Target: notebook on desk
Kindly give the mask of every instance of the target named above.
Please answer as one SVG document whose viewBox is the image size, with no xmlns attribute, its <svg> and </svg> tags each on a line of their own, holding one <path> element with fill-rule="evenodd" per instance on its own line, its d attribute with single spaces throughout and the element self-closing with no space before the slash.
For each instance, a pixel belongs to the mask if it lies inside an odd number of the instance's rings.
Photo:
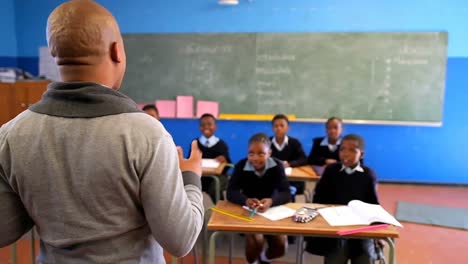
<svg viewBox="0 0 468 264">
<path fill-rule="evenodd" d="M 380 205 L 365 203 L 361 201 L 357 200 L 351 200 L 347 206 L 333 206 L 320 209 L 318 211 L 331 226 L 340 226 L 363 225 L 369 225 L 375 223 L 385 223 L 400 227 L 404 227 L 400 223 L 381 206 Z"/>
</svg>

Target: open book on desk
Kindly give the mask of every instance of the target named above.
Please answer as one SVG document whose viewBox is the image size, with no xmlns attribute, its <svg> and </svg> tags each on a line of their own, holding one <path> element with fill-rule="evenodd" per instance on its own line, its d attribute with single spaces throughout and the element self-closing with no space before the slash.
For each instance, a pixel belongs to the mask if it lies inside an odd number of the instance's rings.
<svg viewBox="0 0 468 264">
<path fill-rule="evenodd" d="M 351 200 L 347 206 L 335 206 L 318 209 L 319 212 L 324 218 L 331 226 L 339 226 L 362 225 L 369 225 L 373 223 L 385 223 L 400 227 L 403 227 L 396 219 L 385 210 L 382 206 L 373 204 L 365 203 L 361 201 L 357 200 Z"/>
</svg>

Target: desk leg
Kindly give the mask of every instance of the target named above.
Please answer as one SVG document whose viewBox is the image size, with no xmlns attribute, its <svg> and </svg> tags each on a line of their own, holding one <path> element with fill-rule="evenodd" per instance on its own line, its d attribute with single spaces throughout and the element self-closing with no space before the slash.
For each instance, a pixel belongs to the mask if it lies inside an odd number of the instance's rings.
<svg viewBox="0 0 468 264">
<path fill-rule="evenodd" d="M 31 230 L 31 240 L 30 244 L 31 250 L 31 262 L 32 264 L 36 263 L 36 259 L 35 246 L 35 233 L 34 226 Z"/>
<path fill-rule="evenodd" d="M 218 176 L 212 175 L 204 175 L 201 177 L 208 177 L 213 179 L 215 186 L 215 201 L 213 201 L 216 206 L 217 203 L 220 199 L 220 194 L 221 190 L 220 183 Z"/>
<path fill-rule="evenodd" d="M 216 231 L 211 234 L 209 240 L 209 264 L 215 264 L 215 241 L 218 234 L 222 234 L 221 233 Z"/>
<path fill-rule="evenodd" d="M 208 246 L 207 248 L 208 241 L 207 236 L 208 238 L 208 232 L 205 223 L 202 232 L 202 264 L 207 264 L 207 254 Z M 205 222 L 206 224 L 206 221 Z"/>
<path fill-rule="evenodd" d="M 394 264 L 396 263 L 395 258 L 395 245 L 393 239 L 389 238 L 385 238 L 384 240 L 388 243 L 389 247 L 389 264 Z"/>
<path fill-rule="evenodd" d="M 231 233 L 229 237 L 229 264 L 232 264 L 233 251 L 234 237 L 234 233 Z"/>
<path fill-rule="evenodd" d="M 12 264 L 17 264 L 17 246 L 15 242 L 12 246 L 11 244 L 11 254 Z"/>
<path fill-rule="evenodd" d="M 297 242 L 296 257 L 296 263 L 298 264 L 302 264 L 303 262 L 303 243 L 304 237 L 302 236 L 297 236 L 296 239 L 297 239 L 296 244 Z"/>
</svg>

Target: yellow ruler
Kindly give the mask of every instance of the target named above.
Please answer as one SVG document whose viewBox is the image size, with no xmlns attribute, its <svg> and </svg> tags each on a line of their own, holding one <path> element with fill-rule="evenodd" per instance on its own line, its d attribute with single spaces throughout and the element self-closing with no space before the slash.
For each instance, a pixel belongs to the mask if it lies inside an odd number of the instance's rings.
<svg viewBox="0 0 468 264">
<path fill-rule="evenodd" d="M 254 219 L 249 217 L 234 213 L 226 211 L 227 210 L 220 209 L 216 207 L 212 207 L 211 210 L 222 214 L 227 215 L 240 220 L 247 221 L 249 222 L 254 220 Z"/>
</svg>

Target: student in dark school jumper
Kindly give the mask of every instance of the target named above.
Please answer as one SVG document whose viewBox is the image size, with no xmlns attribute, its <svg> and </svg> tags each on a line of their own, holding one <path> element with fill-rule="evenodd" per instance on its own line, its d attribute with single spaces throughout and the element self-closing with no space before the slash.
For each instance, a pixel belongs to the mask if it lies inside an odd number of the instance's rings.
<svg viewBox="0 0 468 264">
<path fill-rule="evenodd" d="M 274 133 L 274 136 L 270 138 L 271 142 L 272 142 L 271 147 L 271 156 L 278 159 L 282 161 L 285 168 L 290 167 L 298 167 L 307 164 L 307 159 L 300 141 L 295 138 L 288 136 L 287 134 L 289 130 L 289 120 L 286 115 L 280 114 L 276 114 L 272 120 L 272 125 Z M 303 181 L 291 181 L 289 185 L 295 187 L 295 194 L 304 194 L 305 184 Z M 293 200 L 294 202 L 294 195 Z"/>
<path fill-rule="evenodd" d="M 378 204 L 377 185 L 377 179 L 375 173 L 368 167 L 361 164 L 360 161 L 364 154 L 364 141 L 359 135 L 351 134 L 343 137 L 339 151 L 340 162 L 334 163 L 326 167 L 323 174 L 316 186 L 313 202 L 323 204 L 334 204 L 345 205 L 352 200 L 359 200 L 367 203 Z M 348 260 L 351 260 L 351 264 L 371 264 L 377 258 L 373 239 L 346 239 L 324 238 L 306 238 L 307 244 L 306 251 L 318 255 L 324 256 L 324 264 L 346 264 Z"/>
<path fill-rule="evenodd" d="M 271 143 L 267 135 L 260 133 L 250 137 L 248 144 L 248 157 L 238 162 L 235 167 L 234 172 L 229 182 L 227 190 L 227 199 L 231 202 L 241 205 L 245 205 L 262 213 L 272 206 L 284 204 L 290 201 L 290 195 L 289 186 L 284 169 L 283 162 L 270 156 L 270 150 Z M 281 257 L 285 254 L 287 246 L 286 235 L 279 235 L 245 234 L 246 242 L 246 258 L 248 263 L 269 263 L 273 259 Z M 263 250 L 265 240 L 268 244 L 268 248 Z"/>
<path fill-rule="evenodd" d="M 110 12 L 96 2 L 88 0 L 76 0 L 63 3 L 52 11 L 47 21 L 47 43 L 58 69 L 61 81 L 51 83 L 40 101 L 0 128 L 0 248 L 15 242 L 35 226 L 40 236 L 40 246 L 39 263 L 119 263 L 160 264 L 165 263 L 164 250 L 175 256 L 183 256 L 191 251 L 203 226 L 204 212 L 200 178 L 201 171 L 201 155 L 194 140 L 193 151 L 188 160 L 183 159 L 181 149 L 177 150 L 172 138 L 160 122 L 142 112 L 134 101 L 119 92 L 126 67 L 124 44 L 117 22 Z"/>
<path fill-rule="evenodd" d="M 153 117 L 158 120 L 160 119 L 159 114 L 159 112 L 157 108 L 154 104 L 148 104 L 144 106 L 142 110 L 145 112 L 149 115 Z"/>
<path fill-rule="evenodd" d="M 311 165 L 324 166 L 329 165 L 335 163 L 339 161 L 339 149 L 341 142 L 342 124 L 342 120 L 336 117 L 332 117 L 327 120 L 325 124 L 327 136 L 323 137 L 314 138 L 312 148 L 308 157 L 308 163 Z"/>
<path fill-rule="evenodd" d="M 211 114 L 206 113 L 201 116 L 199 120 L 201 136 L 197 139 L 198 147 L 202 153 L 202 157 L 208 159 L 214 159 L 221 163 L 231 163 L 228 146 L 223 140 L 215 136 L 216 128 L 217 130 L 216 118 Z M 213 183 L 213 179 L 208 177 L 202 177 L 202 190 L 210 195 L 213 201 L 215 200 L 215 187 Z M 219 175 L 220 187 L 221 194 L 220 196 L 223 200 L 223 193 L 226 188 L 227 180 L 227 170 L 230 168 L 225 168 L 222 175 Z"/>
</svg>

